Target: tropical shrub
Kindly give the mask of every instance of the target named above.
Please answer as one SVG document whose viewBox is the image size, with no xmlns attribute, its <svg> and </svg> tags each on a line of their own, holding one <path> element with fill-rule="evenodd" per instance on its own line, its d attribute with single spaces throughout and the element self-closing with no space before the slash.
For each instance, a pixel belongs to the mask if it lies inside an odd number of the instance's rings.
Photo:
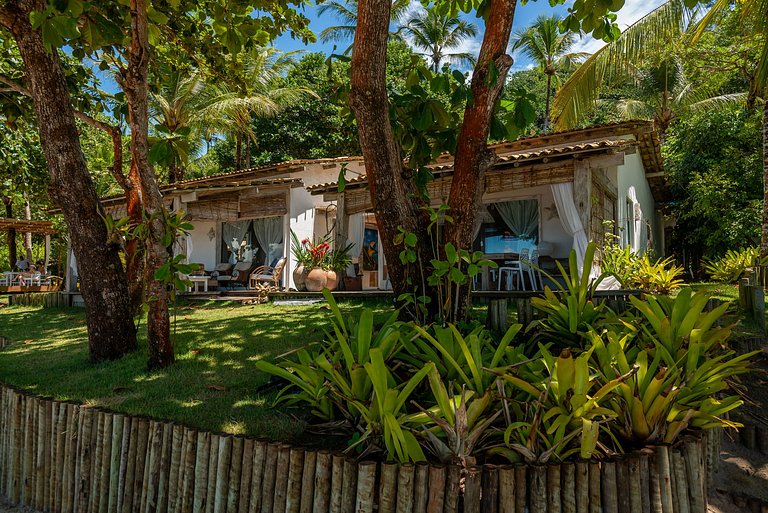
<svg viewBox="0 0 768 513">
<path fill-rule="evenodd" d="M 372 311 L 364 309 L 355 321 L 343 316 L 329 292 L 324 292 L 333 315 L 323 343 L 302 349 L 278 363 L 259 362 L 256 368 L 285 380 L 286 386 L 275 399 L 278 404 L 303 406 L 326 429 L 333 429 L 348 440 L 348 451 L 363 455 L 380 454 L 389 461 L 418 462 L 431 456 L 443 462 L 472 467 L 480 460 L 500 459 L 541 463 L 554 460 L 602 458 L 650 444 L 675 443 L 683 433 L 723 426 L 739 426 L 724 416 L 742 404 L 739 396 L 728 393 L 729 381 L 748 371 L 751 354 L 736 356 L 726 345 L 732 327 L 720 325 L 728 305 L 706 311 L 708 296 L 683 288 L 675 298 L 662 295 L 630 298 L 637 313 L 619 317 L 591 300 L 588 264 L 584 272 L 571 271 L 558 295 L 551 291 L 537 304 L 549 314 L 539 325 L 536 344 L 515 344 L 521 326 L 515 325 L 497 342 L 489 331 L 479 326 L 466 332 L 454 325 L 422 325 L 397 321 L 397 311 L 379 327 L 374 326 Z"/>
<path fill-rule="evenodd" d="M 661 294 L 668 294 L 683 285 L 682 277 L 684 272 L 683 268 L 676 265 L 672 258 L 652 260 L 648 253 L 640 255 L 632 251 L 630 247 L 614 243 L 606 245 L 603 249 L 600 265 L 604 274 L 614 276 L 624 289 L 638 289 L 648 293 Z"/>
<path fill-rule="evenodd" d="M 759 249 L 755 247 L 749 247 L 738 251 L 730 250 L 726 251 L 725 255 L 719 259 L 715 260 L 704 260 L 704 270 L 714 281 L 726 283 L 735 283 L 741 278 L 747 269 L 755 266 L 768 264 L 768 258 L 760 258 Z"/>
</svg>

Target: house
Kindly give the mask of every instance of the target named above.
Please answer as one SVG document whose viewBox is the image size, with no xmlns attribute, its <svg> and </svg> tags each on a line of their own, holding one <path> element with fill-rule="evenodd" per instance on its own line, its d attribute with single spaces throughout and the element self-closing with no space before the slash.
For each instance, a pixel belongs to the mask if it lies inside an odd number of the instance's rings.
<svg viewBox="0 0 768 513">
<path fill-rule="evenodd" d="M 498 156 L 498 161 L 486 174 L 483 194 L 475 229 L 475 248 L 502 265 L 527 249 L 530 255 L 535 249 L 544 258 L 565 259 L 573 247 L 582 259 L 588 241 L 596 241 L 599 247 L 610 232 L 624 245 L 639 253 L 651 250 L 658 256 L 664 255 L 664 218 L 657 207 L 665 195 L 666 185 L 658 138 L 651 121 L 632 121 L 526 138 L 491 146 Z M 347 179 L 343 194 L 339 192 L 335 181 L 308 187 L 312 194 L 322 196 L 325 203 L 335 203 L 342 236 L 367 251 L 376 239 L 377 233 L 366 177 L 361 175 Z M 427 186 L 433 207 L 445 202 L 449 194 L 453 169 L 451 156 L 446 155 L 431 166 L 435 179 Z M 386 269 L 381 252 L 376 252 L 377 261 L 363 261 L 369 270 L 377 270 L 377 276 L 364 276 L 364 287 L 387 287 Z"/>
<path fill-rule="evenodd" d="M 490 146 L 500 158 L 486 175 L 476 230 L 475 248 L 502 262 L 526 249 L 537 250 L 543 258 L 564 259 L 574 247 L 582 256 L 588 240 L 603 241 L 606 233 L 612 232 L 625 244 L 640 252 L 652 249 L 658 255 L 664 255 L 663 220 L 657 205 L 665 198 L 665 179 L 657 137 L 652 122 L 632 121 L 528 138 Z M 300 239 L 328 237 L 354 243 L 353 255 L 364 289 L 388 289 L 386 266 L 370 199 L 362 156 L 296 160 L 241 171 L 188 180 L 161 188 L 168 208 L 186 212 L 194 228 L 189 236 L 178 244 L 176 251 L 186 253 L 189 262 L 201 263 L 209 271 L 221 263 L 243 261 L 269 265 L 284 257 L 287 261 L 282 284 L 293 287 L 291 272 L 297 267 L 289 247 L 291 229 Z M 435 206 L 447 199 L 451 183 L 452 157 L 446 155 L 431 166 L 435 178 L 427 188 Z M 117 218 L 126 214 L 123 197 L 104 198 L 105 209 Z M 337 181 L 343 168 L 347 185 L 340 194 Z M 72 264 L 69 291 L 76 280 L 77 267 Z"/>
</svg>

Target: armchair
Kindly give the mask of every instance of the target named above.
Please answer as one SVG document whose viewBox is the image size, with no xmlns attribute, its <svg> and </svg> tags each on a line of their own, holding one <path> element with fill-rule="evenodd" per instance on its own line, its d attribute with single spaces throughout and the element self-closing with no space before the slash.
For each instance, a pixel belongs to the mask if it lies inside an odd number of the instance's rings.
<svg viewBox="0 0 768 513">
<path fill-rule="evenodd" d="M 258 267 L 250 274 L 249 287 L 251 289 L 255 289 L 258 283 L 268 283 L 273 285 L 278 288 L 280 287 L 280 282 L 286 261 L 285 256 L 276 263 L 274 267 L 270 266 L 262 266 Z"/>
</svg>

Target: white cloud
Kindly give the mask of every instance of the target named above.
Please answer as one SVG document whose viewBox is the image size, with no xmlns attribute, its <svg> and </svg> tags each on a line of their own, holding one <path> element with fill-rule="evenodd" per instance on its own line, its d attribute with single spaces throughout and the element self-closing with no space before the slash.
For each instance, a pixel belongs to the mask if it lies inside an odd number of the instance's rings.
<svg viewBox="0 0 768 513">
<path fill-rule="evenodd" d="M 622 30 L 636 22 L 650 12 L 663 4 L 667 0 L 627 0 L 624 6 L 617 13 L 617 22 Z M 593 53 L 605 44 L 602 40 L 598 40 L 589 35 L 585 35 L 574 46 L 572 51 L 581 52 Z"/>
</svg>

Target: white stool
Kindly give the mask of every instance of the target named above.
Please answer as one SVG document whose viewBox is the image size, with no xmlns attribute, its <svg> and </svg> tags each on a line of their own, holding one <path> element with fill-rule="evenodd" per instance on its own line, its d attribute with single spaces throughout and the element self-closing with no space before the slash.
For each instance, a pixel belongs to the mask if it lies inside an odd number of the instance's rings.
<svg viewBox="0 0 768 513">
<path fill-rule="evenodd" d="M 499 273 L 499 277 L 497 290 L 501 290 L 501 284 L 506 274 L 506 290 L 513 290 L 512 285 L 513 277 L 517 277 L 518 281 L 521 285 L 523 290 L 525 290 L 525 282 L 521 262 L 517 262 L 498 269 Z"/>
</svg>

